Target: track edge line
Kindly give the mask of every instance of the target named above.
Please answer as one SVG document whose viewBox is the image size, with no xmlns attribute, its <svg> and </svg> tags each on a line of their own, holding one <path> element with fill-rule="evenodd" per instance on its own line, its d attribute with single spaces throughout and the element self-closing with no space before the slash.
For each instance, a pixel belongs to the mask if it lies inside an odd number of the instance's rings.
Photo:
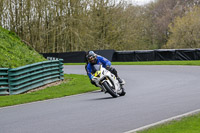
<svg viewBox="0 0 200 133">
<path fill-rule="evenodd" d="M 184 114 L 175 116 L 170 118 L 159 121 L 145 126 L 134 129 L 123 133 L 137 133 L 138 131 L 142 131 L 153 127 L 156 126 L 166 123 L 171 121 L 180 119 L 185 117 L 194 115 L 200 113 L 200 109 L 199 109 L 192 111 Z"/>
</svg>

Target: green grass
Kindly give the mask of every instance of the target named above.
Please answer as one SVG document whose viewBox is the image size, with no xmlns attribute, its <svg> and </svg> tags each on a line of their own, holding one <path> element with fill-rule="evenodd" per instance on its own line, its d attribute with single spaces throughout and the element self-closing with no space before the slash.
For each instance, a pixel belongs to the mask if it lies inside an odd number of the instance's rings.
<svg viewBox="0 0 200 133">
<path fill-rule="evenodd" d="M 161 125 L 151 128 L 150 129 L 139 132 L 137 133 L 200 133 L 200 114 L 198 114 L 188 117 L 186 117 L 182 119 L 177 121 L 173 121 L 166 124 Z"/>
<path fill-rule="evenodd" d="M 33 49 L 28 46 L 22 42 L 20 38 L 13 32 L 6 30 L 1 27 L 0 28 L 0 68 L 14 68 L 34 63 L 39 62 L 46 60 L 45 58 L 38 53 Z"/>
<path fill-rule="evenodd" d="M 45 100 L 50 99 L 67 96 L 83 93 L 89 92 L 91 91 L 98 90 L 99 88 L 92 85 L 91 84 L 88 77 L 85 75 L 77 75 L 73 74 L 67 75 L 65 73 L 64 78 L 64 82 L 57 86 L 52 86 L 45 89 L 30 93 L 28 93 L 16 95 L 0 96 L 0 107 L 8 106 L 26 103 L 37 101 Z"/>
<path fill-rule="evenodd" d="M 136 62 L 112 62 L 112 65 L 187 65 L 200 66 L 200 60 L 195 60 L 191 61 L 152 61 Z M 86 63 L 64 63 L 64 65 L 83 65 Z"/>
</svg>

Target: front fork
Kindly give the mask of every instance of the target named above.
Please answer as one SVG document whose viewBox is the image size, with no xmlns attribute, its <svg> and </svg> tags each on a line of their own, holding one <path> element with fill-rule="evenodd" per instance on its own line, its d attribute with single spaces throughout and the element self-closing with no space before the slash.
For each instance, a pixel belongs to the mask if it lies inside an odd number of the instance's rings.
<svg viewBox="0 0 200 133">
<path fill-rule="evenodd" d="M 106 81 L 109 85 L 115 92 L 115 93 L 119 92 L 115 89 L 115 86 L 113 85 L 108 77 L 105 77 L 105 81 L 104 79 L 101 83 L 101 87 L 104 91 L 105 93 L 106 91 L 106 89 L 102 86 L 103 82 L 105 82 Z"/>
</svg>

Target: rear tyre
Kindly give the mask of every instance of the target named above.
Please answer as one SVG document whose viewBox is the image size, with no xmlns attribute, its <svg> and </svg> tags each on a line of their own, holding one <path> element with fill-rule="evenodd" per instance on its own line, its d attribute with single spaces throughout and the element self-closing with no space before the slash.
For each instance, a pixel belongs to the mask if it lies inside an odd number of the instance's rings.
<svg viewBox="0 0 200 133">
<path fill-rule="evenodd" d="M 114 92 L 114 91 L 109 85 L 106 81 L 102 83 L 102 84 L 109 94 L 114 98 L 118 97 L 118 94 Z"/>
</svg>

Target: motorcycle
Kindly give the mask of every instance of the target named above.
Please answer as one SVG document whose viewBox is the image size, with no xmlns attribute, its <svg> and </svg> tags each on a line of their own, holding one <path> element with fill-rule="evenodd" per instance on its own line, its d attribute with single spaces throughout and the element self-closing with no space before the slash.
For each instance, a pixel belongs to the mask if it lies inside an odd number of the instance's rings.
<svg viewBox="0 0 200 133">
<path fill-rule="evenodd" d="M 96 86 L 100 87 L 101 88 L 103 92 L 108 93 L 114 98 L 118 97 L 119 96 L 124 96 L 126 93 L 123 86 L 125 83 L 124 79 L 123 81 L 124 82 L 120 84 L 115 75 L 113 74 L 109 71 L 103 67 L 101 66 L 103 65 L 95 64 L 93 67 L 92 75 L 95 76 L 91 79 L 95 82 Z"/>
</svg>

